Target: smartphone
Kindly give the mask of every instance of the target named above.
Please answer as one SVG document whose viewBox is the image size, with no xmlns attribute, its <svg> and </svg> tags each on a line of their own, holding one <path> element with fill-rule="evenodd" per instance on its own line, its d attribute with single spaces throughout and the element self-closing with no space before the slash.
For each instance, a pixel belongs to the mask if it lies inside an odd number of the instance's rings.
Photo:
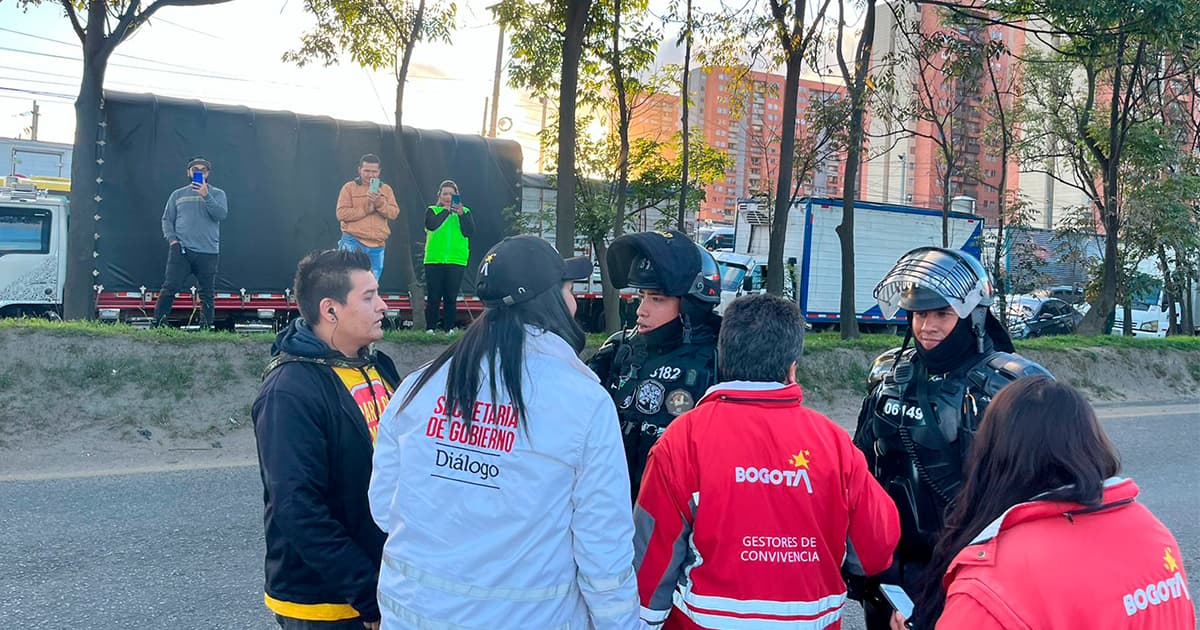
<svg viewBox="0 0 1200 630">
<path fill-rule="evenodd" d="M 192 174 L 191 184 L 193 188 L 198 188 L 204 184 L 204 176 L 203 172 L 199 171 L 193 171 Z"/>
<path fill-rule="evenodd" d="M 452 194 L 452 205 L 460 205 L 461 203 L 461 196 L 458 194 Z"/>
<path fill-rule="evenodd" d="M 907 619 L 911 619 L 914 608 L 914 604 L 906 592 L 900 586 L 891 584 L 880 584 L 879 589 L 884 598 L 889 602 L 894 609 Z"/>
<path fill-rule="evenodd" d="M 378 193 L 380 186 L 380 182 L 379 178 L 371 178 L 369 181 L 369 192 L 374 193 Z"/>
</svg>

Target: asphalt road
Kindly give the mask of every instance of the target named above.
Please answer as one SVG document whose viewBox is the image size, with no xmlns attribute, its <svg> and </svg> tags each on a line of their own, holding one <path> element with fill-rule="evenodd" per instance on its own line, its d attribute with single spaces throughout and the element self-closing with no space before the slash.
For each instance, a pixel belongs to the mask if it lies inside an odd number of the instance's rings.
<svg viewBox="0 0 1200 630">
<path fill-rule="evenodd" d="M 0 626 L 6 629 L 122 630 L 133 628 L 185 630 L 265 630 L 276 627 L 262 604 L 262 559 L 261 488 L 255 467 L 239 467 L 130 475 L 0 482 Z M 1178 537 L 1186 568 L 1200 576 L 1200 404 L 1167 407 L 1114 407 L 1101 410 L 1106 428 L 1121 451 L 1127 476 L 1135 477 L 1142 489 L 1142 499 Z M 861 615 L 848 605 L 844 628 L 861 628 Z M 1192 577 L 1193 602 L 1200 602 L 1200 578 Z"/>
</svg>

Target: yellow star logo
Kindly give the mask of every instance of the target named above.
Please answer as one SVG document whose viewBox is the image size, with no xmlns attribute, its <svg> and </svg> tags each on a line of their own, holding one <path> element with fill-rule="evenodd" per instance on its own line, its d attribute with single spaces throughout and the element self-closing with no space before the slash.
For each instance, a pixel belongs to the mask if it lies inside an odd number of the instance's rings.
<svg viewBox="0 0 1200 630">
<path fill-rule="evenodd" d="M 807 469 L 809 465 L 809 461 L 807 457 L 811 452 L 808 450 L 804 450 L 792 456 L 791 457 L 791 462 L 794 467 Z"/>
<path fill-rule="evenodd" d="M 1170 572 L 1175 572 L 1178 568 L 1178 564 L 1176 560 L 1172 555 L 1170 547 L 1166 547 L 1164 551 L 1164 567 Z"/>
</svg>

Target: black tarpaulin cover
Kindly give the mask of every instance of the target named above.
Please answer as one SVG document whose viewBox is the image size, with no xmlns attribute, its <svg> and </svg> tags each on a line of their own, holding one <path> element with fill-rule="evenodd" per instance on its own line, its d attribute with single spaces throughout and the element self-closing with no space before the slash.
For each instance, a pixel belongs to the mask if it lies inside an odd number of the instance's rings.
<svg viewBox="0 0 1200 630">
<path fill-rule="evenodd" d="M 340 187 L 355 176 L 359 157 L 368 152 L 381 156 L 384 181 L 394 188 L 402 218 L 408 220 L 418 266 L 425 236 L 423 222 L 425 208 L 436 201 L 437 185 L 446 178 L 458 182 L 464 203 L 473 211 L 476 228 L 471 244 L 471 257 L 464 287 L 474 287 L 474 274 L 484 253 L 503 236 L 502 209 L 519 205 L 521 150 L 516 142 L 404 127 L 410 166 L 401 173 L 389 126 L 155 96 L 106 92 L 104 106 L 107 134 L 103 155 L 99 234 L 96 242 L 98 281 L 108 292 L 160 287 L 168 249 L 161 232 L 161 215 L 172 190 L 187 184 L 186 159 L 201 154 L 214 163 L 210 183 L 227 192 L 230 213 L 221 226 L 221 254 L 217 291 L 281 291 L 290 287 L 297 262 L 311 250 L 335 247 L 341 233 L 334 211 Z M 380 289 L 385 293 L 405 291 L 398 262 L 397 225 L 393 222 Z"/>
</svg>

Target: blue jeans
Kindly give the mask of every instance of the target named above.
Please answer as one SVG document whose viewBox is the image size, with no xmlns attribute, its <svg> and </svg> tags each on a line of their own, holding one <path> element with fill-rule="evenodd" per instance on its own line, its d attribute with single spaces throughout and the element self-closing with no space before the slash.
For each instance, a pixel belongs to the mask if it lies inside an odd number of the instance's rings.
<svg viewBox="0 0 1200 630">
<path fill-rule="evenodd" d="M 362 244 L 359 240 L 352 236 L 344 233 L 338 243 L 338 249 L 360 251 L 367 253 L 370 259 L 372 271 L 378 281 L 381 276 L 384 267 L 385 247 L 368 247 Z"/>
</svg>

